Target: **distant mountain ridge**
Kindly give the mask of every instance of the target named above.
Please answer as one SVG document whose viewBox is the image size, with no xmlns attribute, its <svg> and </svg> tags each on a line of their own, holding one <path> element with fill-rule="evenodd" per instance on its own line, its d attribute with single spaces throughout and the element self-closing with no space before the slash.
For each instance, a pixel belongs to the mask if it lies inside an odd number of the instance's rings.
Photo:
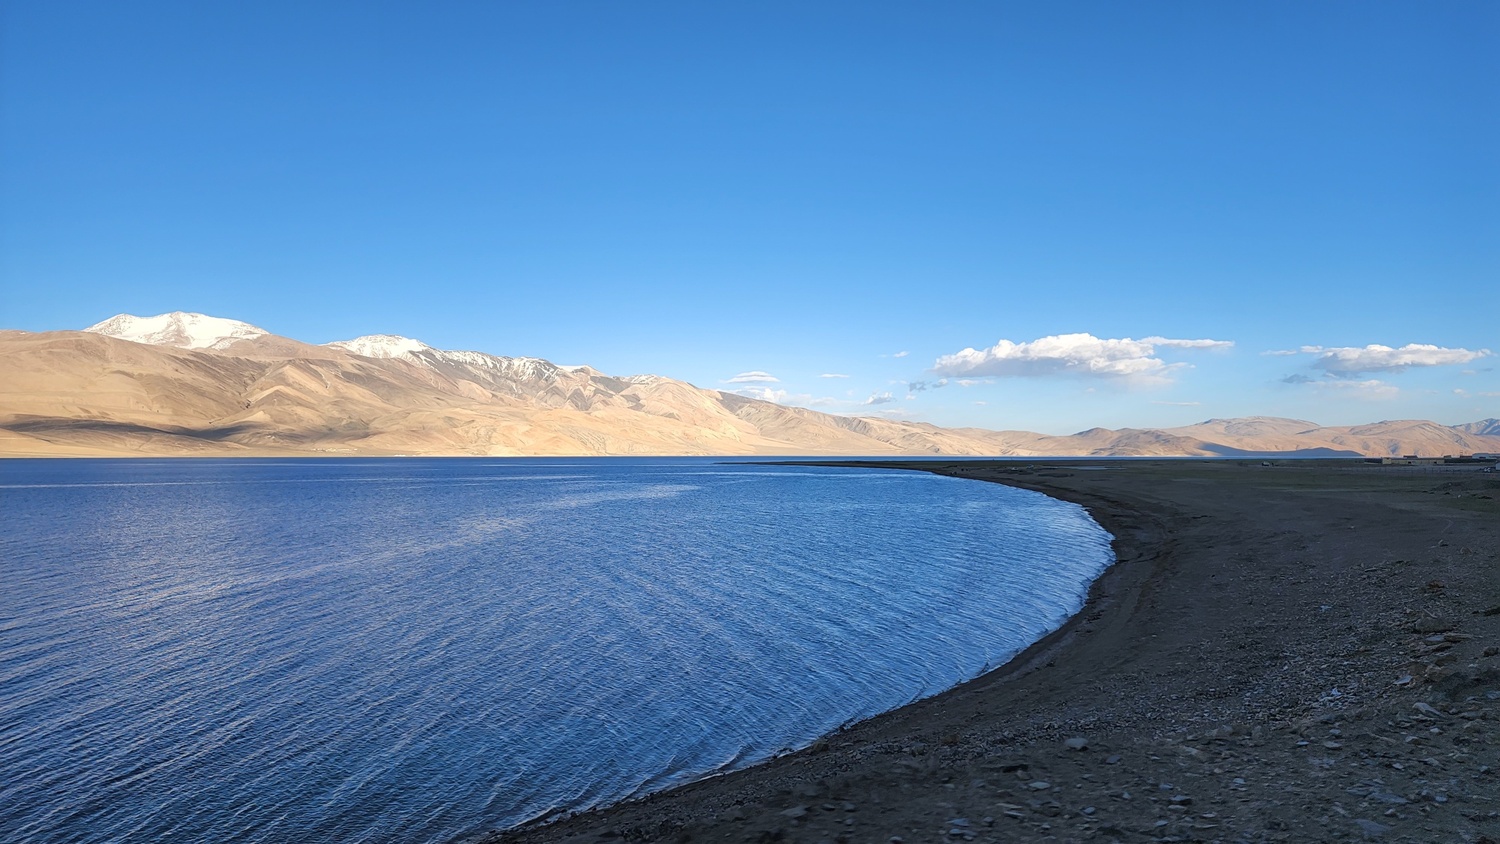
<svg viewBox="0 0 1500 844">
<path fill-rule="evenodd" d="M 1500 436 L 1500 419 L 1491 418 L 1455 426 L 1454 427 L 1467 433 L 1485 436 Z"/>
<path fill-rule="evenodd" d="M 1380 455 L 1500 452 L 1500 419 L 1454 426 L 1410 419 L 1347 427 L 1325 427 L 1303 420 L 1262 417 L 1215 419 L 1173 429 L 1091 429 L 1069 436 L 963 428 L 821 413 L 707 389 L 658 375 L 610 376 L 586 366 L 563 367 L 539 358 L 497 356 L 475 351 L 447 351 L 398 335 L 370 335 L 318 346 L 278 336 L 248 323 L 176 311 L 154 317 L 116 316 L 82 331 L 0 332 L 0 455 L 352 454 L 501 455 L 882 455 L 1089 456 Z"/>
</svg>

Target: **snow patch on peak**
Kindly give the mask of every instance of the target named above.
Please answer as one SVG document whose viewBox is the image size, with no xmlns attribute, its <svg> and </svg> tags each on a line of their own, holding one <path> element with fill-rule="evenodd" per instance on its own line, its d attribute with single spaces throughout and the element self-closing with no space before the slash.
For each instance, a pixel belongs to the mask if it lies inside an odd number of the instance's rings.
<svg viewBox="0 0 1500 844">
<path fill-rule="evenodd" d="M 120 314 L 89 327 L 85 331 L 139 343 L 180 348 L 221 350 L 240 340 L 251 339 L 269 334 L 263 329 L 244 322 L 181 311 L 148 317 Z"/>
<path fill-rule="evenodd" d="M 442 351 L 436 353 L 438 358 L 448 363 L 493 371 L 508 377 L 524 380 L 540 380 L 553 381 L 564 372 L 561 368 L 544 359 L 524 357 L 501 357 L 473 351 Z"/>
<path fill-rule="evenodd" d="M 436 350 L 421 341 L 397 335 L 381 334 L 361 336 L 350 340 L 329 342 L 326 346 L 342 349 L 361 356 L 384 359 L 407 356 L 420 352 Z"/>
</svg>

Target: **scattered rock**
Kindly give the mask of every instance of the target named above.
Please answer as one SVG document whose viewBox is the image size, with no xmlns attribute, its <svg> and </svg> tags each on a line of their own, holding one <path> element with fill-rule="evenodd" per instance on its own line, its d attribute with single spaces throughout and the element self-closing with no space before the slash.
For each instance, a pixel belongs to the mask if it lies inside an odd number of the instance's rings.
<svg viewBox="0 0 1500 844">
<path fill-rule="evenodd" d="M 1067 749 L 1075 751 L 1085 751 L 1088 747 L 1088 743 L 1086 739 L 1082 737 L 1073 737 L 1066 740 L 1064 744 Z"/>
<path fill-rule="evenodd" d="M 778 815 L 791 819 L 800 819 L 806 817 L 808 813 L 808 808 L 804 805 L 799 805 L 781 811 Z"/>
</svg>

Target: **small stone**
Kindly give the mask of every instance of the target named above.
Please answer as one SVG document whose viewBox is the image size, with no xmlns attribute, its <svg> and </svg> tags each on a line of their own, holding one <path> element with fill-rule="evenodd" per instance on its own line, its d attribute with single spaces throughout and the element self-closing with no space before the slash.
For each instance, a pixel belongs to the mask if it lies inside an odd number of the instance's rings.
<svg viewBox="0 0 1500 844">
<path fill-rule="evenodd" d="M 1341 749 L 1344 746 L 1340 742 L 1332 740 L 1323 741 L 1323 746 L 1328 749 L 1333 750 Z"/>
<path fill-rule="evenodd" d="M 1028 788 L 1038 791 L 1046 790 L 1052 787 L 1049 782 L 1037 780 L 1028 784 Z"/>
<path fill-rule="evenodd" d="M 1116 754 L 1108 756 L 1105 760 L 1105 764 L 1113 765 L 1118 764 L 1121 760 L 1121 755 Z"/>
<path fill-rule="evenodd" d="M 1087 749 L 1088 743 L 1086 739 L 1082 737 L 1074 737 L 1066 740 L 1064 744 L 1067 749 L 1075 751 L 1083 751 Z"/>
<path fill-rule="evenodd" d="M 1190 796 L 1178 794 L 1170 798 L 1170 802 L 1177 805 L 1190 805 L 1194 802 Z"/>
<path fill-rule="evenodd" d="M 1091 816 L 1096 813 L 1096 808 L 1092 806 L 1086 806 L 1081 809 L 1082 814 L 1087 816 Z"/>
<path fill-rule="evenodd" d="M 1353 822 L 1367 837 L 1378 837 L 1390 831 L 1391 827 L 1385 825 L 1368 819 L 1357 819 Z"/>
<path fill-rule="evenodd" d="M 1442 717 L 1442 714 L 1432 706 L 1424 702 L 1418 702 L 1414 704 L 1414 708 L 1423 713 L 1431 716 Z"/>
<path fill-rule="evenodd" d="M 799 819 L 805 817 L 808 813 L 807 807 L 803 805 L 798 805 L 779 812 L 779 815 L 791 819 Z"/>
</svg>

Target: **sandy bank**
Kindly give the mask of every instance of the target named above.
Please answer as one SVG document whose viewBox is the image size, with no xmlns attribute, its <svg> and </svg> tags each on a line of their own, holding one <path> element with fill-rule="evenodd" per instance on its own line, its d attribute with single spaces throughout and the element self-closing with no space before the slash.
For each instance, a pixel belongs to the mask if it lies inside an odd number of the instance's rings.
<svg viewBox="0 0 1500 844">
<path fill-rule="evenodd" d="M 1269 841 L 1352 840 L 1476 842 L 1500 837 L 1500 479 L 1492 475 L 1412 472 L 1318 461 L 1264 467 L 1255 462 L 1038 463 L 1031 467 L 975 462 L 909 464 L 914 468 L 1024 487 L 1083 504 L 1116 536 L 1117 563 L 1094 585 L 1088 605 L 1073 620 L 1002 668 L 963 686 L 832 735 L 808 750 L 753 768 L 548 826 L 497 835 L 491 842 L 590 841 Z"/>
</svg>

